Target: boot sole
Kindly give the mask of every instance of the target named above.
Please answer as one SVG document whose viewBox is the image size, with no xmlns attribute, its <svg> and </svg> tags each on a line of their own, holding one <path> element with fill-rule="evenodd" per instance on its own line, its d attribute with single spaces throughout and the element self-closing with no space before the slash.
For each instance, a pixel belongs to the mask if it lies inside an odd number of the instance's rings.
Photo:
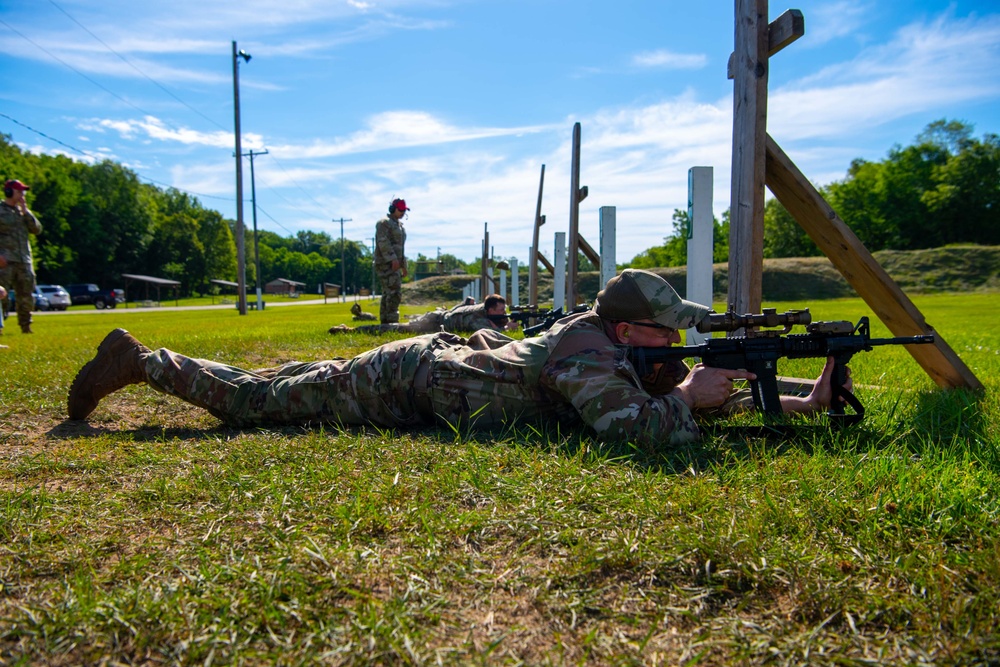
<svg viewBox="0 0 1000 667">
<path fill-rule="evenodd" d="M 97 349 L 97 353 L 94 358 L 82 367 L 75 377 L 70 389 L 68 396 L 68 410 L 69 418 L 75 420 L 82 420 L 87 418 L 93 411 L 96 408 L 97 402 L 88 410 L 82 414 L 78 411 L 74 415 L 73 404 L 73 397 L 78 387 L 85 377 L 89 374 L 103 354 L 119 340 L 129 332 L 119 327 L 106 336 Z"/>
</svg>

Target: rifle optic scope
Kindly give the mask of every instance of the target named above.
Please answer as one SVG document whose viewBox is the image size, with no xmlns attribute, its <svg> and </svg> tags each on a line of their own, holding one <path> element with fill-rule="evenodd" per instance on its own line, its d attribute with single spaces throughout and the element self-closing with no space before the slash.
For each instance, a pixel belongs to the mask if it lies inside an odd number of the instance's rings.
<svg viewBox="0 0 1000 667">
<path fill-rule="evenodd" d="M 808 325 L 811 321 L 811 316 L 808 309 L 796 310 L 789 310 L 780 314 L 773 308 L 764 308 L 760 314 L 746 314 L 738 315 L 731 308 L 724 314 L 710 313 L 696 325 L 697 331 L 702 333 L 717 332 L 729 332 L 744 328 L 775 327 L 784 327 L 783 333 L 787 333 L 793 325 Z"/>
</svg>

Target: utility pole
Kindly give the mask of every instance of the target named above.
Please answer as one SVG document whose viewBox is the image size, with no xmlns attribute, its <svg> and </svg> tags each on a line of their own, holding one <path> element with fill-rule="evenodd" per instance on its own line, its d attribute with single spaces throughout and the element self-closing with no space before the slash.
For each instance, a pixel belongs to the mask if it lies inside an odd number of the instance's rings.
<svg viewBox="0 0 1000 667">
<path fill-rule="evenodd" d="M 237 51 L 237 42 L 233 39 L 232 44 L 233 67 L 235 138 L 236 178 L 236 224 L 238 303 L 239 315 L 247 315 L 246 299 L 245 256 L 245 247 L 243 213 L 242 162 L 238 66 L 240 57 L 246 62 L 250 62 L 251 56 L 242 50 Z"/>
<path fill-rule="evenodd" d="M 344 221 L 352 221 L 352 219 L 346 219 L 342 218 L 332 220 L 334 223 L 339 221 L 341 234 L 340 235 L 341 265 L 342 281 L 340 290 L 342 302 L 346 301 L 345 265 L 344 248 Z"/>
<path fill-rule="evenodd" d="M 375 270 L 375 238 L 370 238 L 365 240 L 371 241 L 372 253 L 372 266 L 371 289 L 371 299 L 374 300 L 375 290 L 376 277 Z"/>
<path fill-rule="evenodd" d="M 255 190 L 254 159 L 254 155 L 264 155 L 269 154 L 267 150 L 256 152 L 251 149 L 246 155 L 250 157 L 251 173 L 252 199 L 252 217 L 253 221 L 255 264 L 255 273 L 256 309 L 259 311 L 263 309 L 261 273 L 260 267 L 257 222 Z"/>
</svg>

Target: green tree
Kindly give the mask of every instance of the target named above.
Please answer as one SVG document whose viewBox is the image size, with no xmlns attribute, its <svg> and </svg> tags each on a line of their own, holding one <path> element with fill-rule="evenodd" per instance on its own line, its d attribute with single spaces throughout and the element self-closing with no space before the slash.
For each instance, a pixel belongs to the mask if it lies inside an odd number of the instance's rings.
<svg viewBox="0 0 1000 667">
<path fill-rule="evenodd" d="M 675 209 L 672 218 L 672 234 L 664 239 L 663 245 L 650 248 L 636 256 L 629 262 L 618 268 L 628 268 L 649 269 L 661 267 L 682 266 L 687 265 L 687 252 L 689 217 L 686 211 Z M 723 221 L 713 217 L 713 262 L 725 261 L 728 256 L 729 238 L 729 215 L 728 210 L 723 213 Z"/>
<path fill-rule="evenodd" d="M 237 248 L 230 227 L 221 214 L 216 211 L 204 210 L 198 232 L 198 237 L 204 249 L 205 257 L 205 275 L 207 280 L 219 279 L 237 282 Z"/>
<path fill-rule="evenodd" d="M 74 236 L 79 240 L 75 245 L 77 278 L 84 281 L 90 280 L 106 286 L 120 281 L 120 275 L 127 272 L 140 273 L 145 263 L 147 249 L 151 239 L 152 217 L 151 200 L 147 195 L 156 189 L 141 184 L 134 173 L 109 159 L 91 167 L 77 163 L 75 170 L 83 188 L 79 204 L 71 213 Z"/>
<path fill-rule="evenodd" d="M 147 262 L 154 276 L 181 281 L 180 293 L 184 295 L 190 295 L 195 287 L 201 287 L 207 284 L 205 250 L 198 235 L 199 229 L 198 223 L 190 213 L 186 212 L 168 214 L 159 221 L 155 228 Z"/>
<path fill-rule="evenodd" d="M 765 203 L 764 222 L 764 241 L 763 256 L 767 258 L 816 256 L 822 253 L 804 230 L 779 201 L 773 197 Z"/>
<path fill-rule="evenodd" d="M 942 165 L 935 167 L 933 174 L 934 188 L 923 192 L 921 199 L 940 232 L 940 243 L 944 244 L 964 242 L 972 242 L 990 245 L 1000 244 L 1000 137 L 995 134 L 988 134 L 980 141 L 967 139 L 962 142 L 962 150 Z"/>
</svg>

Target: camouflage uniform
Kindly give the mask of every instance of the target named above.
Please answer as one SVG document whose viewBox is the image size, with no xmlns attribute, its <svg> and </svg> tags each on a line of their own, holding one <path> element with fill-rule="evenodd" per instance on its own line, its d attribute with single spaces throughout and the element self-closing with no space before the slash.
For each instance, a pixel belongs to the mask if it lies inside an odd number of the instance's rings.
<svg viewBox="0 0 1000 667">
<path fill-rule="evenodd" d="M 373 321 L 377 319 L 373 314 L 363 311 L 359 303 L 355 302 L 352 306 L 350 310 L 352 314 L 352 319 L 355 321 Z"/>
<path fill-rule="evenodd" d="M 288 364 L 276 369 L 254 372 L 203 360 L 191 359 L 161 348 L 146 356 L 145 368 L 150 386 L 201 407 L 230 424 L 243 425 L 267 423 L 298 424 L 315 422 L 386 427 L 415 427 L 437 425 L 486 428 L 522 421 L 589 425 L 600 438 L 627 440 L 649 447 L 693 441 L 700 435 L 690 410 L 681 399 L 664 395 L 688 373 L 683 364 L 664 366 L 651 385 L 659 394 L 650 394 L 632 366 L 608 336 L 598 315 L 590 311 L 560 321 L 542 336 L 515 341 L 494 330 L 480 330 L 467 339 L 446 332 L 392 342 L 348 360 Z"/>
<path fill-rule="evenodd" d="M 28 210 L 23 214 L 5 202 L 0 201 L 0 252 L 8 262 L 5 267 L 0 268 L 0 283 L 15 293 L 17 317 L 19 324 L 23 330 L 28 328 L 32 322 L 32 310 L 34 306 L 33 292 L 35 285 L 32 254 L 29 238 L 30 234 L 40 234 L 42 227 L 36 217 Z M 3 310 L 9 313 L 9 297 L 4 299 Z"/>
<path fill-rule="evenodd" d="M 453 332 L 473 332 L 483 329 L 497 329 L 496 325 L 488 318 L 484 304 L 465 305 L 461 304 L 448 310 L 440 309 L 426 313 L 415 318 L 406 323 L 397 323 L 381 326 L 370 326 L 358 327 L 358 331 L 396 331 L 410 333 L 433 333 L 442 331 Z"/>
<path fill-rule="evenodd" d="M 405 267 L 404 247 L 406 238 L 406 233 L 401 221 L 388 216 L 376 222 L 376 246 L 374 258 L 374 267 L 382 286 L 382 295 L 380 305 L 380 320 L 383 324 L 399 322 L 399 305 L 401 300 L 402 268 L 393 270 L 391 265 L 394 260 L 398 261 L 401 267 Z"/>
</svg>

